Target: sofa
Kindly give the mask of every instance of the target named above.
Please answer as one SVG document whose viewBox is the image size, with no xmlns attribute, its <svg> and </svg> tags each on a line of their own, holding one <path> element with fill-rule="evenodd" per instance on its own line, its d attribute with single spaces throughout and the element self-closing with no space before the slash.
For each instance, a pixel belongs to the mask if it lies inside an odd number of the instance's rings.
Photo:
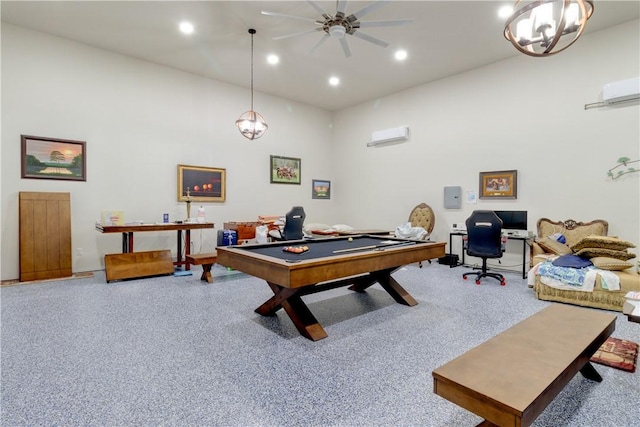
<svg viewBox="0 0 640 427">
<path fill-rule="evenodd" d="M 600 219 L 587 222 L 579 222 L 574 220 L 554 221 L 547 218 L 540 218 L 537 223 L 537 236 L 531 244 L 531 269 L 529 282 L 533 287 L 536 297 L 541 300 L 553 301 L 583 306 L 618 311 L 622 311 L 626 293 L 633 291 L 640 291 L 640 274 L 632 261 L 637 255 L 630 251 L 635 248 L 635 243 L 608 236 L 608 222 Z M 549 282 L 540 273 L 541 262 L 550 262 L 564 255 L 576 255 L 582 259 L 588 259 L 596 268 L 595 283 L 591 292 L 569 289 L 571 285 L 560 288 L 545 284 L 543 281 Z M 609 290 L 603 277 L 611 277 L 613 273 L 619 280 L 619 290 Z"/>
</svg>

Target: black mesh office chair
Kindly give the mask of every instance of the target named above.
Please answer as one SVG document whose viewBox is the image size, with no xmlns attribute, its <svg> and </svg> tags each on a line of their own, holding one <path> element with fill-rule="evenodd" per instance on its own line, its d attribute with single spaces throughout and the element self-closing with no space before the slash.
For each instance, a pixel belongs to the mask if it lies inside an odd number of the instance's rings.
<svg viewBox="0 0 640 427">
<path fill-rule="evenodd" d="M 304 238 L 303 227 L 304 221 L 306 217 L 303 207 L 299 206 L 295 206 L 285 215 L 285 225 L 279 230 L 275 230 L 275 233 L 271 233 L 270 235 L 277 240 L 298 240 Z"/>
<path fill-rule="evenodd" d="M 498 216 L 493 211 L 475 210 L 466 221 L 467 235 L 468 238 L 466 251 L 468 255 L 482 258 L 482 267 L 481 271 L 475 271 L 464 273 L 462 278 L 466 280 L 468 275 L 476 275 L 476 284 L 480 284 L 481 277 L 492 277 L 498 279 L 502 286 L 506 285 L 506 281 L 502 274 L 487 272 L 487 258 L 501 258 L 503 253 L 502 238 L 502 222 Z"/>
</svg>

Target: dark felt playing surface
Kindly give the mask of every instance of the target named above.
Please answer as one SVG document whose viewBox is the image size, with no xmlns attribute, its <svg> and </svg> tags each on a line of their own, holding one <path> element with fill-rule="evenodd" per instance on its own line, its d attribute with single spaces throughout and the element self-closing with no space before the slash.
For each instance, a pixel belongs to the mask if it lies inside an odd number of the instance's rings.
<svg viewBox="0 0 640 427">
<path fill-rule="evenodd" d="M 262 246 L 251 247 L 245 246 L 241 248 L 250 252 L 273 257 L 280 259 L 297 259 L 302 260 L 327 257 L 358 252 L 358 248 L 368 248 L 360 250 L 374 250 L 370 246 L 383 247 L 406 242 L 402 240 L 390 239 L 387 237 L 363 236 L 354 236 L 350 242 L 348 238 L 334 238 L 311 240 L 304 241 L 284 242 Z M 289 246 L 298 246 L 301 245 L 308 246 L 309 250 L 303 253 L 298 254 L 283 251 L 283 248 Z M 353 252 L 349 251 L 341 253 L 333 253 L 344 249 L 353 249 Z M 390 241 L 393 243 L 384 243 Z"/>
</svg>

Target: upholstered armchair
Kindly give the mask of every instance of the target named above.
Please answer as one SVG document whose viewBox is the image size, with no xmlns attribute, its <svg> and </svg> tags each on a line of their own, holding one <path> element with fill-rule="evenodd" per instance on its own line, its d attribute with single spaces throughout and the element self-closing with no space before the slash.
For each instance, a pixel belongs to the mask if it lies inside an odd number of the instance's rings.
<svg viewBox="0 0 640 427">
<path fill-rule="evenodd" d="M 421 227 L 425 229 L 426 233 L 423 237 L 423 240 L 427 240 L 432 232 L 435 225 L 435 214 L 430 206 L 423 202 L 418 205 L 414 207 L 409 216 L 409 222 L 411 223 L 411 227 Z M 419 262 L 419 267 L 422 268 L 422 262 Z M 431 263 L 431 260 L 428 262 Z"/>
</svg>

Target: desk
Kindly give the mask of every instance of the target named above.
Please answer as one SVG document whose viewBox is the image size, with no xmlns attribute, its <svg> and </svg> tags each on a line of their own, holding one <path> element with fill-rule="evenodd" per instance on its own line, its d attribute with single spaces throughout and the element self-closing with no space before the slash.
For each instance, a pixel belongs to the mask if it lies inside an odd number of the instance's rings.
<svg viewBox="0 0 640 427">
<path fill-rule="evenodd" d="M 616 315 L 600 311 L 555 304 L 544 309 L 444 365 L 432 371 L 434 393 L 484 418 L 483 426 L 529 426 L 573 377 L 579 372 L 587 379 L 599 382 L 603 380 L 589 360 L 615 329 Z M 605 399 L 611 396 L 601 396 Z"/>
<path fill-rule="evenodd" d="M 264 316 L 271 316 L 283 308 L 301 334 L 310 340 L 317 341 L 328 335 L 301 298 L 306 295 L 350 285 L 350 290 L 362 292 L 377 282 L 399 303 L 410 306 L 416 305 L 417 301 L 391 276 L 394 271 L 407 264 L 444 256 L 445 243 L 411 241 L 380 236 L 364 235 L 351 237 L 334 237 L 323 239 L 290 241 L 258 245 L 217 247 L 217 263 L 266 280 L 274 295 L 254 311 Z M 310 250 L 300 254 L 283 252 L 284 246 L 306 245 Z"/>
<path fill-rule="evenodd" d="M 522 241 L 522 277 L 524 280 L 527 276 L 527 264 L 526 259 L 527 247 L 531 239 L 530 237 L 526 237 L 514 236 L 507 235 L 508 240 L 518 240 Z M 465 236 L 468 234 L 465 232 L 449 232 L 449 249 L 450 253 L 453 253 L 453 248 L 452 244 L 453 236 Z M 465 259 L 465 252 L 464 247 L 462 249 L 461 264 L 464 265 Z M 450 268 L 456 267 L 458 265 L 450 265 Z"/>
<path fill-rule="evenodd" d="M 95 229 L 102 233 L 122 233 L 122 252 L 127 253 L 134 252 L 134 232 L 171 231 L 177 231 L 177 261 L 174 262 L 174 265 L 185 265 L 186 270 L 190 270 L 190 265 L 187 261 L 183 259 L 182 252 L 182 231 L 185 230 L 185 258 L 190 252 L 190 230 L 195 229 L 203 229 L 214 228 L 214 223 L 188 223 L 181 224 L 167 223 L 161 224 L 147 224 L 133 225 L 111 226 L 96 224 Z"/>
</svg>

